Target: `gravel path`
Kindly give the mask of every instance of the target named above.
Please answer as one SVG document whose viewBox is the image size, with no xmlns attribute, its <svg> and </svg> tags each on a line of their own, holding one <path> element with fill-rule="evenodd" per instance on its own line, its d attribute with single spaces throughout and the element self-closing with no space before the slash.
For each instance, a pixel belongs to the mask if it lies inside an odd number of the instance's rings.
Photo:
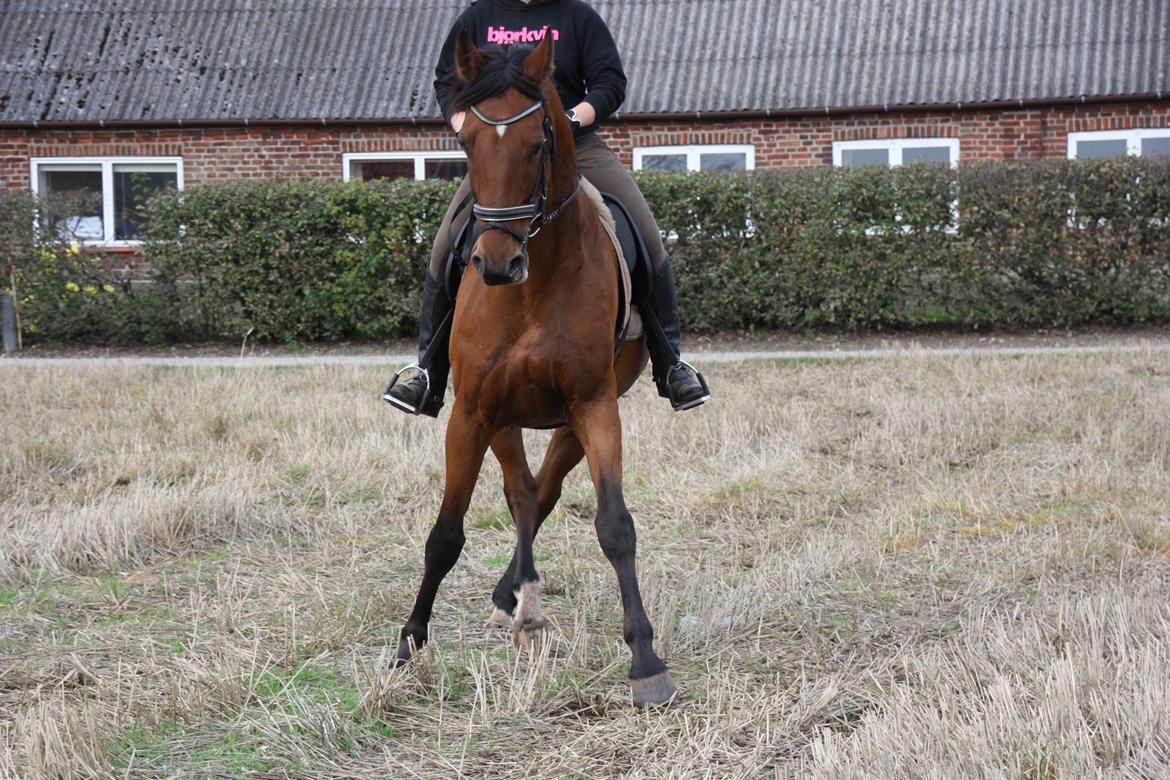
<svg viewBox="0 0 1170 780">
<path fill-rule="evenodd" d="M 817 360 L 940 356 L 1086 355 L 1106 353 L 1170 352 L 1170 334 L 1163 338 L 1121 339 L 1095 344 L 998 344 L 954 346 L 915 346 L 897 345 L 860 348 L 752 350 L 706 350 L 687 353 L 684 357 L 697 364 L 730 363 L 757 360 Z M 43 357 L 28 356 L 0 357 L 0 367 L 149 365 L 203 367 L 244 367 L 331 365 L 376 365 L 397 366 L 413 361 L 414 355 L 396 354 L 225 355 L 173 356 L 120 354 L 109 356 Z"/>
</svg>

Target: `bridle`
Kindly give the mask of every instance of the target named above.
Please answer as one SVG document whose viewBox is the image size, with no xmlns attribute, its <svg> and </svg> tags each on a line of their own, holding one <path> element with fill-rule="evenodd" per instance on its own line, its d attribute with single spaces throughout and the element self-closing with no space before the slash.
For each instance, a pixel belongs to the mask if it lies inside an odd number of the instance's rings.
<svg viewBox="0 0 1170 780">
<path fill-rule="evenodd" d="M 532 192 L 529 203 L 517 206 L 489 207 L 480 204 L 478 198 L 472 189 L 472 210 L 476 219 L 485 224 L 484 231 L 495 229 L 506 233 L 516 239 L 521 245 L 521 252 L 525 249 L 528 239 L 538 234 L 543 227 L 553 222 L 562 211 L 580 193 L 580 177 L 572 193 L 550 213 L 545 213 L 548 201 L 549 173 L 550 158 L 555 158 L 555 135 L 546 102 L 542 99 L 514 115 L 498 120 L 487 117 L 474 104 L 469 110 L 481 121 L 493 127 L 501 127 L 515 123 L 539 110 L 543 110 L 542 126 L 544 140 L 542 144 L 539 179 Z M 528 230 L 523 233 L 507 224 L 528 219 Z"/>
</svg>

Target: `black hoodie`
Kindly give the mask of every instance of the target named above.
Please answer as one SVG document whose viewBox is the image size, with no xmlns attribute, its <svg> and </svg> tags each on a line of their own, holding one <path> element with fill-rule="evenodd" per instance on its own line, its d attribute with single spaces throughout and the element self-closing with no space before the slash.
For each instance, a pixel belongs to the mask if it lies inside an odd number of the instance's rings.
<svg viewBox="0 0 1170 780">
<path fill-rule="evenodd" d="M 584 0 L 533 0 L 529 5 L 519 0 L 479 0 L 466 9 L 455 22 L 440 53 L 434 85 L 437 100 L 445 118 L 449 121 L 453 112 L 449 104 L 454 78 L 455 44 L 460 30 L 466 30 L 477 47 L 491 42 L 506 45 L 521 43 L 536 45 L 547 34 L 552 34 L 555 42 L 553 81 L 566 110 L 584 101 L 591 104 L 597 115 L 595 123 L 582 130 L 589 133 L 618 108 L 624 100 L 626 81 L 620 57 L 610 31 L 597 13 Z"/>
</svg>

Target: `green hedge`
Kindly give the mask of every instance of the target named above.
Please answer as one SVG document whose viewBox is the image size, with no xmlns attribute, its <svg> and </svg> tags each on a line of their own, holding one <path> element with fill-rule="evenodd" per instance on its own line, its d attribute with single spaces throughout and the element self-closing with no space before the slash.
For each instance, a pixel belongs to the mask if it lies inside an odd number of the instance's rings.
<svg viewBox="0 0 1170 780">
<path fill-rule="evenodd" d="M 690 332 L 800 328 L 871 329 L 937 325 L 1028 327 L 1145 323 L 1170 319 L 1170 159 L 1123 159 L 977 164 L 953 170 L 940 165 L 727 175 L 641 174 L 638 178 L 662 229 L 670 237 L 686 328 Z M 148 204 L 144 268 L 134 285 L 98 256 L 33 235 L 34 201 L 18 192 L 0 196 L 0 247 L 17 262 L 24 323 L 46 337 L 69 340 L 143 342 L 242 337 L 295 341 L 408 336 L 415 332 L 421 280 L 432 237 L 455 187 L 448 182 L 345 183 L 303 180 L 209 185 L 161 196 Z"/>
<path fill-rule="evenodd" d="M 78 250 L 72 242 L 50 230 L 34 230 L 36 225 L 44 222 L 44 209 L 31 193 L 18 191 L 0 191 L 0 257 L 14 266 L 17 296 L 23 329 L 29 338 L 46 337 L 54 340 L 91 343 L 161 341 L 172 335 L 181 336 L 172 326 L 175 315 L 166 300 L 156 295 L 143 295 L 129 283 L 128 279 L 114 271 L 112 259 Z M 9 284 L 7 278 L 0 283 L 0 289 L 8 290 Z M 169 333 L 155 332 L 156 328 L 173 328 Z"/>
<path fill-rule="evenodd" d="M 369 184 L 306 179 L 286 182 L 239 183 L 201 187 L 157 198 L 150 205 L 144 248 L 147 263 L 174 304 L 175 317 L 200 336 L 230 336 L 250 331 L 259 339 L 299 340 L 376 339 L 416 333 L 422 283 L 435 227 L 441 220 L 455 189 L 452 183 L 400 181 Z"/>
<path fill-rule="evenodd" d="M 662 229 L 679 237 L 672 249 L 687 328 L 694 331 L 800 328 L 902 328 L 934 324 L 1016 327 L 1146 323 L 1170 318 L 1170 159 L 1124 159 L 977 164 L 954 170 L 941 166 L 815 170 L 795 173 L 758 173 L 747 177 L 644 175 L 640 180 Z"/>
</svg>

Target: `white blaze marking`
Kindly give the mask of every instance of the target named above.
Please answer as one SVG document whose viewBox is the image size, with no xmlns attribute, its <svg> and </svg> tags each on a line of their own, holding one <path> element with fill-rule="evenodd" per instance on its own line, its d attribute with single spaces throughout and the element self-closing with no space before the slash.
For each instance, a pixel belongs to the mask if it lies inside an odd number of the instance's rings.
<svg viewBox="0 0 1170 780">
<path fill-rule="evenodd" d="M 507 127 L 503 125 L 498 125 L 500 126 L 496 126 L 496 131 L 501 139 L 505 134 Z"/>
</svg>

